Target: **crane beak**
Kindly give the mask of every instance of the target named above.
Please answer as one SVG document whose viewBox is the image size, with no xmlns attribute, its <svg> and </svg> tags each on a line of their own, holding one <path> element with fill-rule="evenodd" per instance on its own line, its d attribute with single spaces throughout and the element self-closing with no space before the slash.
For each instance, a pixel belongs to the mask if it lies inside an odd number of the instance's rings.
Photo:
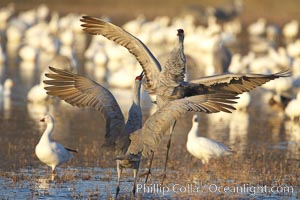
<svg viewBox="0 0 300 200">
<path fill-rule="evenodd" d="M 142 79 L 144 75 L 144 71 L 142 71 L 142 73 L 138 76 L 137 76 L 135 80 L 142 81 Z"/>
<path fill-rule="evenodd" d="M 39 121 L 41 122 L 45 122 L 45 118 L 43 118 Z"/>
<path fill-rule="evenodd" d="M 140 75 L 141 78 L 143 78 L 144 74 L 144 69 Z"/>
</svg>

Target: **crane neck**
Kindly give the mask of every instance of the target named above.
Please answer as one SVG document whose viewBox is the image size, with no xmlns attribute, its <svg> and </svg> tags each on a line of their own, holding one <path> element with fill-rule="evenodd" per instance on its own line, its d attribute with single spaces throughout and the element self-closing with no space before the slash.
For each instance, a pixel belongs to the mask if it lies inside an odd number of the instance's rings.
<svg viewBox="0 0 300 200">
<path fill-rule="evenodd" d="M 140 90 L 142 82 L 143 81 L 135 80 L 133 91 L 133 101 L 136 105 L 140 106 Z"/>
<path fill-rule="evenodd" d="M 183 50 L 184 46 L 184 35 L 179 35 L 178 38 L 176 47 L 178 48 L 182 48 Z"/>
</svg>

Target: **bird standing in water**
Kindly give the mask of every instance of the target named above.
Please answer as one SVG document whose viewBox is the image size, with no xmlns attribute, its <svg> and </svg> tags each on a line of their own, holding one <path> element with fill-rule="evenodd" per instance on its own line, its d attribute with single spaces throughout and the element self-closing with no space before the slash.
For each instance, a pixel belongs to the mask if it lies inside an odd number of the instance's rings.
<svg viewBox="0 0 300 200">
<path fill-rule="evenodd" d="M 198 134 L 198 129 L 200 121 L 200 117 L 198 115 L 194 115 L 192 121 L 192 127 L 189 132 L 187 141 L 186 146 L 189 153 L 195 157 L 201 160 L 203 164 L 207 164 L 211 158 L 217 158 L 223 156 L 232 154 L 234 152 L 229 148 L 221 143 L 205 137 L 199 137 Z"/>
<path fill-rule="evenodd" d="M 79 153 L 75 150 L 63 147 L 60 143 L 53 141 L 51 137 L 54 127 L 54 120 L 52 116 L 48 114 L 44 118 L 39 121 L 44 122 L 48 125 L 47 126 L 46 129 L 43 134 L 39 142 L 36 146 L 35 151 L 36 155 L 40 161 L 44 163 L 52 168 L 52 172 L 54 175 L 56 167 L 66 162 L 70 159 L 74 157 L 73 156 L 70 152 L 72 152 Z"/>
</svg>

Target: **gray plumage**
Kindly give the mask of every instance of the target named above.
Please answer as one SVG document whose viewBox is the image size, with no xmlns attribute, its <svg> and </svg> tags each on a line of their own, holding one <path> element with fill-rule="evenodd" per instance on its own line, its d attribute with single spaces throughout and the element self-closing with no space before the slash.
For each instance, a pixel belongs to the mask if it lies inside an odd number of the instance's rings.
<svg viewBox="0 0 300 200">
<path fill-rule="evenodd" d="M 142 124 L 142 117 L 139 101 L 141 82 L 141 80 L 136 79 L 134 87 L 134 101 L 128 113 L 128 119 L 125 125 L 124 117 L 120 108 L 120 107 L 111 92 L 99 84 L 83 76 L 66 71 L 57 69 L 52 67 L 48 68 L 54 73 L 46 73 L 45 76 L 49 79 L 44 81 L 45 84 L 50 85 L 45 87 L 48 95 L 57 96 L 71 105 L 79 107 L 90 107 L 100 112 L 106 123 L 105 146 L 114 146 L 118 142 L 118 138 L 129 138 L 130 133 L 140 128 Z M 123 153 L 126 148 L 130 145 L 126 145 L 122 144 Z M 117 149 L 118 152 L 121 149 Z"/>
<path fill-rule="evenodd" d="M 144 43 L 134 36 L 123 29 L 115 25 L 97 18 L 92 17 L 88 16 L 83 16 L 81 20 L 83 22 L 82 26 L 84 27 L 83 30 L 91 34 L 96 35 L 101 35 L 107 38 L 128 49 L 128 51 L 134 55 L 142 67 L 145 73 L 146 80 L 143 84 L 146 90 L 150 93 L 154 93 L 159 95 L 170 96 L 172 95 L 172 90 L 182 82 L 184 78 L 186 63 L 185 57 L 183 53 L 183 47 L 184 31 L 181 29 L 177 29 L 178 41 L 171 53 L 163 69 L 158 61 Z"/>
<path fill-rule="evenodd" d="M 186 82 L 183 79 L 185 72 L 185 61 L 183 49 L 183 37 L 181 42 L 180 38 L 179 29 L 178 32 L 179 40 L 182 44 L 180 45 L 175 45 L 173 52 L 181 52 L 179 53 L 171 53 L 166 65 L 163 70 L 157 60 L 143 42 L 131 34 L 119 27 L 115 25 L 97 18 L 87 16 L 83 16 L 81 20 L 83 23 L 83 30 L 94 35 L 101 35 L 128 49 L 128 51 L 134 55 L 139 62 L 145 73 L 146 82 L 145 85 L 154 94 L 167 97 L 171 100 L 178 99 L 185 97 L 203 94 L 212 94 L 212 93 L 229 91 L 236 94 L 248 91 L 269 81 L 281 77 L 286 77 L 291 75 L 290 69 L 284 70 L 278 73 L 265 75 L 263 74 L 225 74 L 199 78 L 198 80 Z M 175 74 L 180 76 L 175 78 Z"/>
<path fill-rule="evenodd" d="M 150 50 L 146 46 L 145 44 L 140 41 L 140 40 L 123 29 L 108 22 L 95 18 L 87 16 L 82 16 L 84 17 L 80 20 L 85 23 L 83 24 L 84 30 L 94 35 L 100 34 L 107 38 L 128 49 L 129 52 L 134 55 L 142 67 L 148 70 L 144 70 L 147 82 L 144 85 L 150 90 L 155 88 L 157 83 L 157 78 L 161 70 L 160 64 L 152 54 Z"/>
<path fill-rule="evenodd" d="M 171 123 L 188 112 L 194 112 L 215 113 L 221 111 L 231 113 L 235 108 L 229 104 L 237 103 L 234 100 L 239 98 L 235 96 L 237 95 L 231 94 L 217 93 L 215 94 L 199 95 L 180 99 L 172 101 L 168 103 L 161 108 L 157 110 L 154 114 L 147 119 L 141 130 L 139 130 L 132 134 L 131 138 L 132 140 L 132 144 L 141 144 L 141 140 L 143 145 L 134 145 L 134 147 L 130 146 L 128 149 L 128 153 L 132 153 L 134 154 L 141 153 L 145 156 L 148 156 L 151 151 L 155 151 L 158 146 L 163 135 L 170 127 L 170 123 Z"/>
<path fill-rule="evenodd" d="M 232 74 L 220 75 L 204 78 L 190 82 L 185 82 L 184 77 L 186 69 L 186 60 L 184 54 L 183 42 L 184 38 L 184 33 L 182 29 L 177 30 L 179 40 L 170 54 L 164 68 L 162 69 L 158 61 L 144 43 L 134 36 L 123 29 L 113 24 L 94 17 L 87 16 L 83 16 L 81 20 L 83 22 L 82 26 L 84 31 L 94 35 L 101 35 L 126 48 L 129 52 L 135 56 L 145 73 L 146 80 L 144 84 L 145 88 L 149 93 L 156 94 L 156 98 L 159 109 L 171 101 L 188 97 L 206 94 L 223 93 L 228 92 L 234 95 L 248 91 L 267 82 L 276 78 L 290 76 L 290 70 L 285 70 L 278 73 L 269 75 L 255 74 L 244 74 L 236 75 Z M 169 146 L 173 129 L 175 124 L 175 120 L 169 122 L 169 129 L 170 137 L 168 145 L 167 157 L 168 159 Z"/>
<path fill-rule="evenodd" d="M 46 76 L 51 80 L 44 80 L 44 84 L 51 85 L 44 87 L 48 95 L 57 96 L 74 106 L 83 107 L 91 107 L 101 112 L 104 118 L 116 126 L 107 126 L 124 132 L 116 132 L 116 130 L 107 130 L 106 139 L 115 144 L 123 134 L 130 138 L 131 142 L 125 155 L 128 155 L 132 153 L 136 155 L 143 152 L 138 150 L 132 150 L 141 148 L 141 146 L 132 142 L 132 138 L 136 137 L 136 130 L 142 131 L 142 141 L 143 145 L 144 155 L 148 154 L 149 150 L 155 150 L 159 143 L 160 139 L 163 134 L 169 127 L 171 122 L 187 112 L 191 111 L 198 112 L 213 113 L 222 111 L 225 112 L 230 112 L 235 108 L 229 104 L 236 103 L 232 100 L 237 99 L 236 94 L 226 94 L 220 93 L 194 96 L 176 100 L 170 102 L 154 113 L 145 123 L 141 130 L 142 119 L 140 109 L 134 109 L 137 105 L 139 108 L 139 94 L 137 91 L 140 87 L 141 81 L 139 81 L 139 86 L 135 86 L 135 99 L 129 113 L 127 122 L 127 126 L 119 119 L 124 119 L 119 106 L 111 93 L 105 88 L 93 81 L 85 77 L 69 72 L 49 67 L 49 69 L 54 73 L 47 73 Z M 132 136 L 128 134 L 127 135 L 124 127 L 126 127 L 127 133 L 135 132 Z M 121 125 L 121 130 L 117 125 Z M 132 116 L 141 116 L 136 118 Z M 116 118 L 109 118 L 112 116 Z M 114 135 L 109 134 L 114 133 Z"/>
<path fill-rule="evenodd" d="M 195 85 L 196 88 L 201 88 L 207 93 L 222 92 L 220 91 L 238 94 L 239 94 L 250 91 L 258 86 L 260 86 L 269 81 L 278 78 L 291 76 L 291 71 L 290 69 L 286 69 L 277 73 L 271 74 L 253 74 L 249 73 L 245 74 L 242 73 L 238 74 L 227 73 L 227 74 L 216 75 L 204 77 L 190 81 L 190 85 Z"/>
</svg>

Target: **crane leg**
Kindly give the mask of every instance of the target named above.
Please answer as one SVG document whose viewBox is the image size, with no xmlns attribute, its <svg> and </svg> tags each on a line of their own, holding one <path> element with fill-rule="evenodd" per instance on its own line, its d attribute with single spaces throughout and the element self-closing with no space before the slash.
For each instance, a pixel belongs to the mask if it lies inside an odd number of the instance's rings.
<svg viewBox="0 0 300 200">
<path fill-rule="evenodd" d="M 147 183 L 149 175 L 151 174 L 151 169 L 154 156 L 154 151 L 151 152 L 150 164 L 149 162 L 148 172 L 145 173 L 147 173 L 146 176 L 145 183 Z"/>
<path fill-rule="evenodd" d="M 138 175 L 137 177 L 138 171 L 138 169 L 133 169 L 134 181 L 133 188 L 132 192 L 135 197 L 136 188 L 137 180 Z"/>
<path fill-rule="evenodd" d="M 172 135 L 174 128 L 176 124 L 176 122 L 175 120 L 169 131 L 169 133 L 170 133 L 168 142 L 167 147 L 167 151 L 165 163 L 164 167 L 163 176 L 161 184 L 163 185 L 164 181 L 164 180 L 166 177 L 167 163 L 169 155 L 170 148 L 171 144 Z"/>
<path fill-rule="evenodd" d="M 116 196 L 115 198 L 117 199 L 120 189 L 120 178 L 122 173 L 122 169 L 120 168 L 120 164 L 118 160 L 117 161 L 117 176 L 118 174 L 117 181 Z"/>
</svg>

